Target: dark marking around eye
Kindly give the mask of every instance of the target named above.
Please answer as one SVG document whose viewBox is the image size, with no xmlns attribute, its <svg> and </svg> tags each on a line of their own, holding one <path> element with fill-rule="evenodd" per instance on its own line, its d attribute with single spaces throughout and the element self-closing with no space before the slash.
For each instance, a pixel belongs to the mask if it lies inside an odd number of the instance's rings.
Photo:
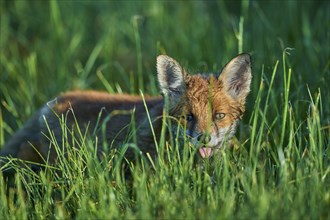
<svg viewBox="0 0 330 220">
<path fill-rule="evenodd" d="M 187 116 L 186 114 L 186 120 L 189 122 L 193 121 L 194 118 L 192 114 L 188 114 Z"/>
</svg>

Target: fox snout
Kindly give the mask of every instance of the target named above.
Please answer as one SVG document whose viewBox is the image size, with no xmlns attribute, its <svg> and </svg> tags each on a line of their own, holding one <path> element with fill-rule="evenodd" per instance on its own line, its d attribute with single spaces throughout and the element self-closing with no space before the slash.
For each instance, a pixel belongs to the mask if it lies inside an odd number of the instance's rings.
<svg viewBox="0 0 330 220">
<path fill-rule="evenodd" d="M 206 144 L 210 142 L 211 138 L 210 134 L 206 133 L 202 133 L 198 135 L 197 138 L 198 142 L 205 145 Z"/>
<path fill-rule="evenodd" d="M 196 148 L 198 148 L 199 152 L 202 157 L 203 158 L 207 158 L 211 156 L 222 147 L 225 141 L 225 140 L 230 139 L 230 137 L 233 132 L 232 132 L 228 129 L 222 129 L 222 131 L 218 133 L 201 132 L 191 136 L 192 135 L 187 135 L 188 137 L 189 142 Z"/>
<path fill-rule="evenodd" d="M 226 137 L 221 137 L 217 134 L 204 133 L 200 133 L 197 137 L 193 138 L 190 139 L 190 142 L 197 148 L 198 148 L 199 153 L 202 158 L 208 158 L 212 156 L 215 152 L 219 150 L 222 146 Z M 226 135 L 228 136 L 228 132 Z"/>
</svg>

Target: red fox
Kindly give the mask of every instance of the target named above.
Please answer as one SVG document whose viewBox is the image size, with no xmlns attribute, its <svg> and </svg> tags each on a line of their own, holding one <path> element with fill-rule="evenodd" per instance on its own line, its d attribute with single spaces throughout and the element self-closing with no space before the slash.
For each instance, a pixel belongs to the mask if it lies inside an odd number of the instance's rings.
<svg viewBox="0 0 330 220">
<path fill-rule="evenodd" d="M 191 75 L 179 65 L 177 61 L 167 55 L 158 55 L 157 60 L 157 74 L 160 90 L 163 96 L 155 97 L 145 97 L 126 95 L 114 95 L 103 92 L 91 91 L 79 91 L 64 93 L 45 105 L 19 130 L 13 136 L 0 151 L 0 161 L 5 162 L 5 158 L 11 157 L 38 163 L 50 162 L 54 163 L 59 152 L 55 151 L 48 134 L 52 133 L 60 147 L 68 145 L 62 142 L 63 130 L 59 119 L 65 117 L 67 127 L 73 130 L 78 126 L 82 133 L 96 134 L 99 140 L 106 140 L 108 147 L 119 147 L 126 140 L 130 131 L 129 126 L 133 119 L 131 114 L 120 114 L 124 111 L 132 111 L 134 115 L 134 122 L 136 126 L 136 142 L 141 152 L 156 156 L 155 143 L 159 140 L 164 121 L 162 118 L 164 114 L 165 103 L 167 103 L 168 116 L 174 119 L 172 131 L 180 135 L 185 135 L 191 144 L 197 148 L 202 158 L 207 158 L 211 156 L 223 146 L 224 141 L 229 139 L 234 135 L 236 127 L 245 110 L 245 102 L 250 89 L 251 77 L 251 63 L 249 54 L 240 54 L 225 65 L 220 74 L 201 74 Z M 105 133 L 100 131 L 101 124 L 105 125 Z M 102 151 L 103 147 L 99 147 L 98 151 Z"/>
</svg>

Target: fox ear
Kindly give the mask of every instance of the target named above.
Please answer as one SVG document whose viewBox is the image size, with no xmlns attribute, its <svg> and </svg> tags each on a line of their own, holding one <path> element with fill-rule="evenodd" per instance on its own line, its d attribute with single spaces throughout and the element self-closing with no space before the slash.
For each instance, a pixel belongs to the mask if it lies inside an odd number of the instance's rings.
<svg viewBox="0 0 330 220">
<path fill-rule="evenodd" d="M 250 55 L 248 54 L 241 54 L 236 57 L 232 59 L 229 63 L 226 64 L 221 73 L 219 77 L 219 80 L 223 82 L 224 87 L 226 90 L 232 97 L 233 98 L 237 100 L 245 99 L 248 94 L 250 90 L 251 78 L 252 78 L 251 69 L 251 62 Z"/>
<path fill-rule="evenodd" d="M 183 92 L 185 88 L 185 79 L 186 75 L 187 75 L 182 67 L 172 58 L 165 55 L 159 55 L 157 58 L 157 64 L 158 80 L 162 94 L 166 96 L 172 97 L 174 96 L 175 97 L 180 96 Z"/>
</svg>

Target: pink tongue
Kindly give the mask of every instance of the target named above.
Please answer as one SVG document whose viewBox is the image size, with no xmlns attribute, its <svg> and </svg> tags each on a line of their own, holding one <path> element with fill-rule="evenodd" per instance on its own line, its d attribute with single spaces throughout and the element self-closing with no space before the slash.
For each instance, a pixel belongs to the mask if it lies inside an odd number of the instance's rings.
<svg viewBox="0 0 330 220">
<path fill-rule="evenodd" d="M 212 148 L 199 148 L 199 152 L 202 158 L 207 158 L 211 156 L 212 156 Z"/>
</svg>

